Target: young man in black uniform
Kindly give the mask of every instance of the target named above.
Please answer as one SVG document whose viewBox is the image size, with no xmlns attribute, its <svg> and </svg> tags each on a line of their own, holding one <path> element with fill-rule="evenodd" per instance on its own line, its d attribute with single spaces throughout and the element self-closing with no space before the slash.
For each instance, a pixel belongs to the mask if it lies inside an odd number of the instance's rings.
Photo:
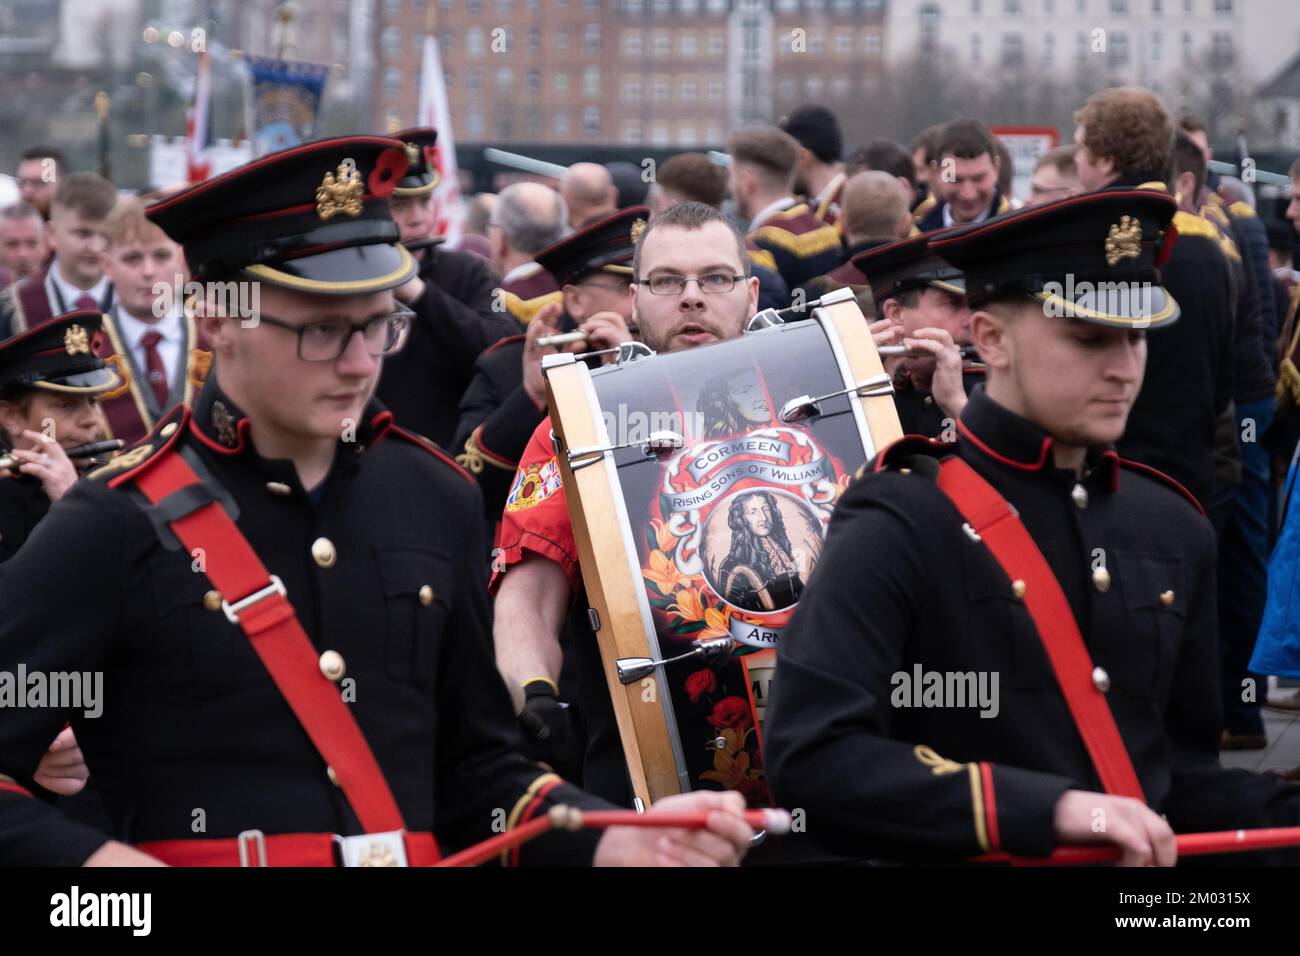
<svg viewBox="0 0 1300 956">
<path fill-rule="evenodd" d="M 1059 844 L 1102 843 L 1118 846 L 1124 863 L 1171 865 L 1175 858 L 1174 832 L 1289 825 L 1300 822 L 1300 792 L 1277 780 L 1220 768 L 1213 532 L 1194 500 L 1158 471 L 1119 459 L 1113 450 L 1142 382 L 1148 328 L 1154 337 L 1178 317 L 1178 306 L 1158 283 L 1175 207 L 1170 196 L 1125 189 L 1081 196 L 970 226 L 933 241 L 931 248 L 965 273 L 975 344 L 988 367 L 988 383 L 969 399 L 953 445 L 907 438 L 887 449 L 840 500 L 820 563 L 783 642 L 766 724 L 770 781 L 780 805 L 805 808 L 811 836 L 840 850 L 893 859 L 962 859 L 990 851 L 1042 856 Z M 1127 292 L 1100 301 L 1083 283 L 1117 282 Z M 977 682 L 992 695 L 966 693 Z"/>
<path fill-rule="evenodd" d="M 18 707 L 0 721 L 0 860 L 8 864 L 427 865 L 447 850 L 489 837 L 499 821 L 511 829 L 557 803 L 600 804 L 518 753 L 514 714 L 491 657 L 483 563 L 481 500 L 474 483 L 435 447 L 399 427 L 372 398 L 381 360 L 402 346 L 410 317 L 395 310 L 392 293 L 415 269 L 387 211 L 388 196 L 408 165 L 401 141 L 358 135 L 298 146 L 197 185 L 150 208 L 150 216 L 183 246 L 195 280 L 209 284 L 195 306 L 216 364 L 193 409 L 180 405 L 141 443 L 91 474 L 65 495 L 6 569 L 0 595 L 0 671 L 103 673 L 103 702 L 98 720 L 73 707 Z M 710 830 L 550 834 L 522 848 L 523 862 L 733 863 L 751 835 L 730 795 L 699 794 L 659 804 L 711 809 Z M 37 761 L 69 718 L 113 822 L 113 838 L 69 820 L 29 793 Z M 260 281 L 262 311 L 249 322 L 226 315 L 215 282 Z M 67 580 L 79 581 L 78 601 L 67 601 Z"/>
<path fill-rule="evenodd" d="M 0 473 L 0 562 L 9 560 L 25 542 L 54 501 L 59 499 L 90 464 L 90 459 L 70 460 L 64 450 L 93 443 L 102 436 L 102 424 L 95 396 L 118 386 L 119 376 L 92 352 L 91 345 L 102 329 L 102 314 L 90 310 L 57 316 L 0 344 L 0 454 L 15 459 L 15 466 Z"/>
<path fill-rule="evenodd" d="M 418 127 L 393 134 L 406 144 L 409 167 L 389 199 L 390 214 L 399 227 L 402 240 L 417 262 L 417 274 L 394 291 L 397 298 L 415 312 L 409 339 L 402 351 L 387 361 L 376 395 L 394 414 L 399 424 L 449 448 L 457 426 L 459 400 L 471 379 L 470 369 L 478 355 L 497 341 L 520 332 L 520 324 L 503 308 L 494 306 L 494 289 L 500 280 L 483 259 L 471 253 L 443 248 L 431 199 L 440 179 L 436 165 L 436 130 Z"/>
</svg>

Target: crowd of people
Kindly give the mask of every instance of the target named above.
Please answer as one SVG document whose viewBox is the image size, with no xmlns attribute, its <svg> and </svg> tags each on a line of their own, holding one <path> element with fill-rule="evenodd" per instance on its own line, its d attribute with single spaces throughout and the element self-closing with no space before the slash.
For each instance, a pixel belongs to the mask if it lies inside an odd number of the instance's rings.
<svg viewBox="0 0 1300 956">
<path fill-rule="evenodd" d="M 1024 201 L 1011 196 L 1011 155 L 983 122 L 964 117 L 924 129 L 909 146 L 881 138 L 849 150 L 835 114 L 816 104 L 730 136 L 727 165 L 688 151 L 660 163 L 649 182 L 630 164 L 574 163 L 555 186 L 527 178 L 469 201 L 465 235 L 452 244 L 436 233 L 434 129 L 324 140 L 267 156 L 209 181 L 136 198 L 42 146 L 27 149 L 16 173 L 23 201 L 0 212 L 0 433 L 9 457 L 0 488 L 0 672 L 104 673 L 104 712 L 91 719 L 69 705 L 17 708 L 0 723 L 0 860 L 11 863 L 332 865 L 360 854 L 417 865 L 525 823 L 555 807 L 633 807 L 623 744 L 584 594 L 583 569 L 556 458 L 542 357 L 606 351 L 635 339 L 661 355 L 735 339 L 762 308 L 800 322 L 826 293 L 851 289 L 877 346 L 904 346 L 884 359 L 905 439 L 881 452 L 843 494 L 780 651 L 765 728 L 767 783 L 779 806 L 804 809 L 819 860 L 961 859 L 996 852 L 1041 856 L 1068 842 L 1111 843 L 1127 863 L 1173 863 L 1175 832 L 1300 823 L 1300 771 L 1264 777 L 1220 767 L 1219 751 L 1267 747 L 1261 707 L 1300 708 L 1251 664 L 1263 618 L 1291 601 L 1267 565 L 1284 520 L 1278 496 L 1299 437 L 1300 159 L 1285 222 L 1259 216 L 1250 184 L 1211 173 L 1207 126 L 1137 87 L 1095 93 L 1078 111 L 1071 141 L 1039 157 Z M 741 793 L 700 790 L 658 801 L 650 811 L 702 810 L 704 825 L 551 834 L 503 855 L 505 862 L 690 865 L 738 863 L 754 836 Z M 891 675 L 911 668 L 999 674 L 1002 702 L 995 720 L 958 708 L 908 710 L 891 703 Z"/>
</svg>

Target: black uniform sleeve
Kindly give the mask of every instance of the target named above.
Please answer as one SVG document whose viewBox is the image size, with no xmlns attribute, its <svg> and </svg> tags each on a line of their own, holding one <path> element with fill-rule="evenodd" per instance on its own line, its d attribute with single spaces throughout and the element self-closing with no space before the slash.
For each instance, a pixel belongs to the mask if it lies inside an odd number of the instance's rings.
<svg viewBox="0 0 1300 956">
<path fill-rule="evenodd" d="M 934 599 L 934 574 L 944 564 L 926 555 L 908 515 L 921 513 L 914 507 L 899 507 L 901 483 L 930 483 L 923 477 L 881 473 L 858 480 L 837 506 L 816 571 L 783 638 L 766 721 L 766 754 L 770 781 L 779 806 L 805 810 L 807 834 L 830 851 L 896 859 L 961 859 L 996 849 L 1030 855 L 1046 855 L 1054 846 L 1053 820 L 1056 800 L 1075 784 L 1058 775 L 997 764 L 957 763 L 920 742 L 892 739 L 891 675 L 900 671 L 922 607 Z"/>
<path fill-rule="evenodd" d="M 436 834 L 443 848 L 454 851 L 490 837 L 504 826 L 511 829 L 559 804 L 583 808 L 615 808 L 610 804 L 558 780 L 544 766 L 524 758 L 509 695 L 493 660 L 485 561 L 464 561 L 465 573 L 457 592 L 439 670 L 442 677 L 437 691 L 440 711 L 437 750 Z M 598 831 L 552 832 L 523 846 L 520 862 L 541 865 L 590 865 L 600 835 Z M 485 553 L 486 545 L 475 506 L 461 509 L 467 554 Z"/>
<path fill-rule="evenodd" d="M 1179 656 L 1164 722 L 1171 750 L 1172 782 L 1164 811 L 1176 833 L 1300 825 L 1300 790 L 1282 780 L 1244 770 L 1222 768 L 1219 759 L 1219 738 L 1222 724 L 1219 685 L 1219 662 L 1216 642 L 1217 622 L 1213 532 L 1206 521 L 1188 525 L 1199 529 L 1202 540 L 1193 553 L 1199 555 L 1184 643 Z M 1300 856 L 1294 848 L 1259 853 L 1239 854 L 1205 859 L 1237 865 L 1249 862 L 1296 863 Z"/>
<path fill-rule="evenodd" d="M 502 352 L 481 358 L 476 366 L 475 374 L 461 401 L 459 422 L 453 447 L 461 464 L 475 476 L 482 490 L 487 515 L 499 517 L 520 459 L 536 427 L 546 415 L 546 411 L 538 407 L 520 384 L 519 351 L 502 345 Z"/>
<path fill-rule="evenodd" d="M 520 326 L 508 313 L 488 311 L 481 313 L 454 298 L 433 282 L 426 279 L 423 293 L 411 306 L 430 339 L 439 349 L 444 350 L 454 367 L 470 369 L 482 351 L 502 338 L 520 333 Z"/>
<path fill-rule="evenodd" d="M 0 569 L 0 672 L 17 680 L 20 668 L 24 674 L 103 673 L 111 655 L 115 624 L 128 591 L 124 584 L 124 563 L 119 525 L 124 519 L 102 487 L 87 487 L 83 480 L 73 487 L 50 511 L 25 546 Z M 33 775 L 43 754 L 67 721 L 82 721 L 83 711 L 52 707 L 5 707 L 0 724 L 0 863 L 7 865 L 79 865 L 109 839 L 105 833 L 71 820 L 50 804 L 33 796 Z M 110 674 L 104 674 L 103 695 L 111 700 Z"/>
</svg>

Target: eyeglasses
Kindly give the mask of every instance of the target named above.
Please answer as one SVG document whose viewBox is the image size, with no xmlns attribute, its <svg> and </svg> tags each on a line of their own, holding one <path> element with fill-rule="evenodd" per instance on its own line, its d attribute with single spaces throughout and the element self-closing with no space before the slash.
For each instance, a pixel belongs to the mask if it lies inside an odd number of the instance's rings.
<svg viewBox="0 0 1300 956">
<path fill-rule="evenodd" d="M 400 310 L 387 315 L 377 317 L 355 325 L 339 318 L 304 324 L 289 323 L 259 312 L 258 321 L 293 332 L 297 335 L 297 356 L 302 360 L 310 362 L 323 362 L 334 361 L 341 357 L 347 349 L 354 334 L 360 333 L 368 353 L 373 357 L 387 356 L 399 352 L 404 345 L 415 313 L 409 310 Z"/>
<path fill-rule="evenodd" d="M 723 273 L 710 273 L 700 276 L 684 276 L 672 274 L 660 274 L 645 280 L 637 280 L 636 284 L 648 286 L 651 292 L 658 295 L 677 295 L 683 292 L 688 282 L 694 280 L 703 293 L 718 294 L 730 292 L 735 286 L 736 282 L 746 278 L 742 275 L 731 275 Z"/>
</svg>

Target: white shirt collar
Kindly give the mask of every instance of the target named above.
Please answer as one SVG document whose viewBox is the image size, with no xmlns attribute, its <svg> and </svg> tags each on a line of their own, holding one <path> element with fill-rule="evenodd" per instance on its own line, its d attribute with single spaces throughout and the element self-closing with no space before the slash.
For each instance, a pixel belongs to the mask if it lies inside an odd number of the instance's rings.
<svg viewBox="0 0 1300 956">
<path fill-rule="evenodd" d="M 503 284 L 527 277 L 540 268 L 536 262 L 530 260 L 515 267 L 508 271 L 506 275 L 501 280 Z"/>
<path fill-rule="evenodd" d="M 161 337 L 160 343 L 178 341 L 181 337 L 182 328 L 180 311 L 174 311 L 165 315 L 154 324 L 146 323 L 130 315 L 119 304 L 113 308 L 125 349 L 141 349 L 141 338 L 151 329 L 157 331 Z"/>
<path fill-rule="evenodd" d="M 48 271 L 48 276 L 60 295 L 67 310 L 72 310 L 76 308 L 75 302 L 83 295 L 87 295 L 94 299 L 97 304 L 103 303 L 108 293 L 110 283 L 108 278 L 105 274 L 94 287 L 88 290 L 80 289 L 65 280 L 61 275 L 57 257 L 52 259 Z"/>
<path fill-rule="evenodd" d="M 835 191 L 846 179 L 846 174 L 842 171 L 835 174 L 827 184 L 816 196 L 811 203 L 815 207 L 820 207 L 823 201 L 832 195 Z"/>
<path fill-rule="evenodd" d="M 750 221 L 749 228 L 751 232 L 759 228 L 772 215 L 795 206 L 795 198 L 787 196 L 772 203 L 760 210 Z"/>
</svg>

